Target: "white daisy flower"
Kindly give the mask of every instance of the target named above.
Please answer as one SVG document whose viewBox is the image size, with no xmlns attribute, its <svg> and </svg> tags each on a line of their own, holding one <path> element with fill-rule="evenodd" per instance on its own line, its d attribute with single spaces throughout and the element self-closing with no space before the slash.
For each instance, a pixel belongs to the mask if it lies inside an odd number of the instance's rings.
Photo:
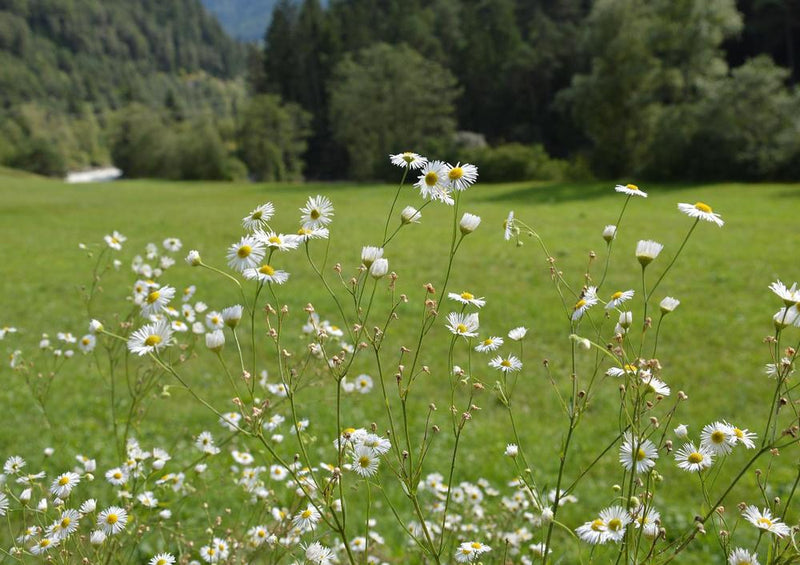
<svg viewBox="0 0 800 565">
<path fill-rule="evenodd" d="M 479 216 L 472 214 L 468 213 L 464 213 L 459 223 L 459 228 L 462 234 L 465 235 L 469 234 L 475 231 L 478 227 L 480 225 L 481 219 Z"/>
<path fill-rule="evenodd" d="M 9 502 L 7 497 L 4 493 L 0 493 L 0 517 L 5 516 L 9 507 Z"/>
<path fill-rule="evenodd" d="M 5 462 L 3 468 L 4 473 L 14 475 L 19 473 L 26 465 L 26 461 L 22 457 L 16 456 L 10 456 Z"/>
<path fill-rule="evenodd" d="M 258 231 L 253 234 L 268 248 L 286 251 L 296 249 L 302 241 L 300 237 L 296 235 L 286 234 L 279 234 L 273 231 L 268 232 Z M 260 258 L 254 264 L 247 266 L 251 268 L 255 268 L 262 258 Z"/>
<path fill-rule="evenodd" d="M 209 431 L 204 431 L 198 435 L 195 441 L 195 445 L 198 449 L 207 454 L 213 455 L 219 453 L 219 448 L 215 446 L 214 440 L 212 435 Z"/>
<path fill-rule="evenodd" d="M 402 153 L 390 155 L 390 162 L 394 165 L 403 168 L 414 170 L 421 168 L 427 163 L 427 159 L 413 152 L 404 152 Z"/>
<path fill-rule="evenodd" d="M 306 242 L 313 239 L 329 239 L 329 231 L 327 228 L 321 227 L 310 228 L 306 227 L 300 227 L 296 235 L 300 242 Z"/>
<path fill-rule="evenodd" d="M 685 443 L 676 453 L 675 458 L 679 468 L 689 472 L 700 472 L 710 467 L 713 463 L 714 453 L 701 446 L 698 450 L 693 443 Z"/>
<path fill-rule="evenodd" d="M 732 427 L 722 422 L 718 421 L 703 427 L 700 435 L 701 441 L 700 445 L 715 455 L 725 455 L 730 454 L 736 442 L 735 435 Z"/>
<path fill-rule="evenodd" d="M 521 341 L 526 335 L 528 330 L 524 326 L 520 326 L 513 329 L 508 332 L 508 336 L 511 340 L 516 341 Z"/>
<path fill-rule="evenodd" d="M 584 315 L 587 310 L 599 302 L 596 292 L 596 287 L 590 285 L 582 294 L 579 300 L 576 303 L 571 318 L 573 322 L 577 321 Z"/>
<path fill-rule="evenodd" d="M 128 340 L 128 349 L 132 352 L 142 356 L 152 352 L 156 352 L 170 345 L 173 332 L 169 324 L 164 321 L 146 325 L 134 332 Z"/>
<path fill-rule="evenodd" d="M 636 256 L 638 260 L 643 267 L 646 266 L 656 258 L 663 249 L 663 245 L 657 242 L 650 240 L 641 240 L 637 243 L 636 252 Z"/>
<path fill-rule="evenodd" d="M 635 291 L 632 289 L 624 291 L 618 291 L 612 294 L 608 302 L 605 307 L 607 309 L 618 308 L 622 304 L 634 297 Z"/>
<path fill-rule="evenodd" d="M 236 431 L 239 423 L 242 417 L 240 413 L 236 412 L 229 412 L 222 414 L 218 422 L 230 431 Z"/>
<path fill-rule="evenodd" d="M 127 512 L 122 508 L 115 506 L 111 506 L 98 514 L 97 521 L 97 526 L 107 535 L 114 535 L 124 530 L 127 523 L 128 517 Z"/>
<path fill-rule="evenodd" d="M 300 512 L 293 518 L 292 522 L 295 527 L 302 531 L 306 531 L 313 530 L 321 517 L 320 513 L 310 503 L 306 508 Z"/>
<path fill-rule="evenodd" d="M 198 266 L 202 264 L 202 260 L 199 251 L 195 250 L 190 250 L 185 259 L 186 263 L 194 267 Z"/>
<path fill-rule="evenodd" d="M 464 191 L 465 190 L 476 182 L 478 175 L 478 170 L 476 166 L 467 163 L 463 164 L 457 163 L 455 166 L 447 165 L 446 176 L 447 174 L 447 180 L 454 189 L 460 191 Z"/>
<path fill-rule="evenodd" d="M 55 538 L 47 537 L 43 537 L 43 538 L 30 547 L 29 550 L 32 554 L 36 555 L 40 555 L 46 553 L 52 549 L 58 546 L 59 540 Z"/>
<path fill-rule="evenodd" d="M 189 328 L 187 324 L 180 320 L 175 320 L 170 322 L 170 326 L 173 331 L 179 333 L 183 333 L 188 332 Z"/>
<path fill-rule="evenodd" d="M 170 286 L 163 286 L 163 287 L 152 289 L 144 298 L 141 304 L 141 315 L 145 317 L 161 313 L 167 305 L 175 296 L 176 289 Z"/>
<path fill-rule="evenodd" d="M 416 223 L 420 223 L 422 215 L 422 213 L 418 210 L 412 206 L 406 206 L 401 212 L 401 223 L 404 224 Z"/>
<path fill-rule="evenodd" d="M 759 565 L 758 557 L 755 552 L 752 553 L 742 548 L 735 548 L 730 554 L 728 558 L 728 565 Z"/>
<path fill-rule="evenodd" d="M 514 210 L 510 210 L 508 215 L 503 225 L 504 229 L 504 238 L 506 241 L 510 240 L 514 232 Z"/>
<path fill-rule="evenodd" d="M 415 186 L 420 190 L 421 196 L 427 200 L 438 200 L 450 205 L 454 205 L 454 201 L 450 193 L 449 188 L 446 186 L 448 170 L 446 165 L 441 161 L 432 161 L 425 164 L 421 169 L 421 173 Z"/>
<path fill-rule="evenodd" d="M 73 488 L 78 485 L 80 481 L 80 477 L 77 473 L 71 472 L 67 472 L 58 476 L 52 483 L 50 487 L 50 492 L 55 496 L 63 500 L 69 496 Z"/>
<path fill-rule="evenodd" d="M 91 533 L 90 538 L 90 543 L 93 545 L 101 545 L 106 539 L 106 534 L 101 530 L 96 530 Z"/>
<path fill-rule="evenodd" d="M 241 465 L 248 466 L 254 464 L 255 459 L 251 453 L 247 452 L 241 452 L 237 450 L 232 450 L 231 454 L 234 460 Z"/>
<path fill-rule="evenodd" d="M 698 202 L 694 204 L 682 203 L 677 204 L 679 210 L 691 217 L 714 223 L 720 227 L 724 226 L 724 223 L 719 214 L 713 212 L 712 208 L 708 205 L 702 202 Z"/>
<path fill-rule="evenodd" d="M 330 565 L 334 557 L 334 554 L 332 550 L 324 546 L 320 542 L 315 542 L 305 547 L 305 556 L 306 560 L 315 565 Z"/>
<path fill-rule="evenodd" d="M 490 366 L 503 372 L 504 373 L 520 371 L 522 367 L 522 363 L 516 356 L 512 355 L 505 358 L 498 355 L 489 362 L 489 366 Z"/>
<path fill-rule="evenodd" d="M 471 293 L 467 291 L 463 291 L 462 293 L 448 293 L 448 298 L 455 301 L 459 302 L 463 304 L 470 304 L 475 306 L 479 308 L 484 306 L 487 303 L 483 297 L 477 298 Z"/>
<path fill-rule="evenodd" d="M 227 258 L 229 267 L 242 273 L 245 269 L 257 267 L 265 254 L 265 245 L 258 235 L 261 231 L 254 235 L 248 235 L 241 238 L 239 242 L 231 245 L 228 249 Z"/>
<path fill-rule="evenodd" d="M 0 327 L 0 340 L 3 340 L 7 334 L 13 333 L 17 333 L 17 328 L 9 326 L 3 326 L 5 327 Z"/>
<path fill-rule="evenodd" d="M 651 507 L 648 507 L 643 517 L 641 513 L 643 506 L 639 505 L 632 513 L 633 523 L 636 528 L 643 528 L 643 532 L 644 536 L 653 539 L 658 535 L 659 529 L 660 513 Z"/>
<path fill-rule="evenodd" d="M 205 323 L 209 330 L 219 330 L 224 328 L 224 320 L 222 314 L 216 311 L 212 311 L 205 315 Z"/>
<path fill-rule="evenodd" d="M 741 443 L 748 449 L 754 449 L 756 446 L 754 440 L 757 440 L 757 434 L 745 429 L 744 430 L 726 422 L 722 422 L 726 425 L 729 426 L 733 433 L 732 437 L 734 441 L 734 444 Z"/>
<path fill-rule="evenodd" d="M 477 313 L 464 314 L 460 313 L 450 313 L 447 317 L 447 327 L 453 334 L 464 337 L 476 337 L 479 326 L 479 318 Z"/>
<path fill-rule="evenodd" d="M 270 468 L 270 476 L 273 480 L 280 481 L 285 480 L 289 473 L 283 466 L 277 465 L 272 465 Z"/>
<path fill-rule="evenodd" d="M 687 425 L 683 424 L 678 425 L 673 431 L 675 433 L 676 437 L 683 439 L 687 437 L 688 435 L 688 429 Z"/>
<path fill-rule="evenodd" d="M 748 505 L 743 512 L 743 517 L 756 527 L 774 534 L 778 537 L 781 538 L 791 533 L 791 528 L 778 519 L 773 517 L 771 511 L 767 508 L 760 510 L 754 505 Z"/>
<path fill-rule="evenodd" d="M 482 554 L 490 551 L 491 547 L 480 542 L 473 541 L 471 542 L 464 542 L 459 545 L 455 553 L 455 561 L 462 563 L 469 563 L 475 561 Z"/>
<path fill-rule="evenodd" d="M 379 461 L 378 455 L 371 448 L 364 446 L 357 446 L 353 452 L 352 468 L 354 472 L 362 477 L 370 477 L 376 474 L 378 469 Z"/>
<path fill-rule="evenodd" d="M 601 518 L 597 518 L 593 520 L 585 523 L 576 529 L 575 532 L 582 541 L 589 543 L 593 545 L 604 544 L 609 538 L 605 535 L 607 531 L 607 523 Z"/>
<path fill-rule="evenodd" d="M 148 563 L 148 565 L 174 565 L 176 562 L 176 558 L 172 554 L 168 553 L 159 553 L 152 557 Z"/>
<path fill-rule="evenodd" d="M 158 504 L 158 499 L 154 495 L 152 491 L 145 491 L 137 496 L 137 500 L 146 508 L 156 508 Z"/>
<path fill-rule="evenodd" d="M 128 478 L 128 470 L 119 467 L 108 470 L 104 475 L 110 484 L 117 486 L 122 486 L 127 482 Z"/>
<path fill-rule="evenodd" d="M 330 200 L 326 196 L 318 195 L 315 197 L 310 197 L 303 208 L 300 209 L 302 214 L 301 221 L 304 228 L 312 229 L 325 226 L 332 222 L 332 217 L 334 214 L 334 209 Z"/>
<path fill-rule="evenodd" d="M 362 394 L 367 394 L 372 390 L 373 386 L 373 380 L 369 375 L 365 374 L 360 374 L 352 383 L 355 391 L 357 391 Z"/>
<path fill-rule="evenodd" d="M 246 269 L 243 273 L 244 277 L 249 280 L 257 280 L 263 283 L 273 283 L 279 285 L 285 283 L 289 277 L 289 273 L 285 271 L 277 269 L 268 264 L 264 264 L 258 267 Z"/>
<path fill-rule="evenodd" d="M 274 214 L 275 208 L 271 202 L 267 202 L 267 203 L 260 205 L 242 219 L 242 224 L 245 229 L 252 232 L 265 226 L 267 222 L 271 219 Z"/>
<path fill-rule="evenodd" d="M 483 353 L 484 352 L 489 352 L 494 351 L 504 344 L 504 340 L 500 337 L 496 337 L 492 336 L 485 339 L 475 347 L 475 351 Z"/>
<path fill-rule="evenodd" d="M 260 526 L 255 526 L 249 529 L 247 533 L 249 539 L 252 544 L 257 547 L 261 545 L 267 541 L 269 537 L 269 533 L 265 526 L 259 525 Z"/>
<path fill-rule="evenodd" d="M 507 444 L 506 449 L 505 447 L 504 455 L 513 458 L 517 456 L 519 452 L 518 446 L 515 444 Z"/>
<path fill-rule="evenodd" d="M 653 392 L 657 395 L 664 396 L 670 396 L 671 392 L 671 388 L 663 381 L 654 376 L 648 371 L 642 371 L 640 377 L 643 383 Z"/>
<path fill-rule="evenodd" d="M 637 474 L 645 473 L 655 466 L 655 461 L 659 456 L 657 448 L 653 442 L 647 439 L 636 439 L 627 431 L 620 449 L 619 461 L 626 470 L 630 471 L 634 469 Z"/>
<path fill-rule="evenodd" d="M 382 257 L 375 260 L 369 268 L 369 273 L 372 278 L 378 279 L 384 276 L 388 273 L 389 265 L 388 260 Z"/>
<path fill-rule="evenodd" d="M 647 197 L 647 193 L 643 192 L 637 185 L 631 184 L 625 185 L 615 185 L 615 191 L 626 194 L 632 196 Z"/>
<path fill-rule="evenodd" d="M 122 250 L 122 243 L 128 239 L 114 229 L 113 234 L 104 236 L 104 240 L 109 247 L 115 250 Z"/>
<path fill-rule="evenodd" d="M 379 247 L 371 246 L 363 246 L 361 253 L 361 260 L 363 265 L 368 268 L 373 264 L 375 260 L 383 257 L 383 248 Z"/>
<path fill-rule="evenodd" d="M 660 309 L 663 316 L 673 311 L 680 305 L 680 301 L 674 298 L 667 296 L 660 302 Z"/>
<path fill-rule="evenodd" d="M 769 289 L 784 301 L 784 304 L 788 307 L 792 306 L 800 301 L 800 291 L 798 291 L 796 282 L 792 284 L 791 288 L 787 288 L 779 279 L 777 281 L 770 284 Z"/>
<path fill-rule="evenodd" d="M 620 506 L 616 505 L 605 509 L 600 512 L 600 517 L 604 522 L 606 529 L 602 536 L 607 540 L 618 542 L 624 538 L 626 527 L 632 520 L 627 510 Z"/>
<path fill-rule="evenodd" d="M 182 244 L 181 240 L 177 238 L 172 237 L 170 238 L 166 238 L 162 243 L 165 250 L 172 252 L 178 252 L 182 248 Z"/>
</svg>

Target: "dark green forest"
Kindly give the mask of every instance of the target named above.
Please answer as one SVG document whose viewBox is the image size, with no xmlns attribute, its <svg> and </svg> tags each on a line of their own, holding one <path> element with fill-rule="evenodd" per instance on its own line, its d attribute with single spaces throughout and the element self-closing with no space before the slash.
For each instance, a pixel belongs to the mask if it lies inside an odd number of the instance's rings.
<svg viewBox="0 0 800 565">
<path fill-rule="evenodd" d="M 800 0 L 373 0 L 278 0 L 260 44 L 235 43 L 196 0 L 0 0 L 0 163 L 48 174 L 113 162 L 128 175 L 173 178 L 334 179 L 380 179 L 388 175 L 387 153 L 408 150 L 480 164 L 485 180 L 612 178 L 679 180 L 800 178 L 800 92 L 797 87 L 800 46 Z M 254 17 L 217 1 L 228 8 L 227 26 Z"/>
</svg>

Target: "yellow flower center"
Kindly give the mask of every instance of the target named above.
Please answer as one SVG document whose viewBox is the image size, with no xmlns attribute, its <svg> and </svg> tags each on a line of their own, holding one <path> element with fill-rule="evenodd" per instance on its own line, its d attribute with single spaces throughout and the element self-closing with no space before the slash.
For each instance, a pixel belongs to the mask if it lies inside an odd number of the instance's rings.
<svg viewBox="0 0 800 565">
<path fill-rule="evenodd" d="M 478 542 L 475 542 L 471 543 L 471 548 L 474 549 L 480 549 L 482 548 L 482 544 Z"/>
<path fill-rule="evenodd" d="M 113 236 L 111 238 L 112 243 L 116 243 L 115 244 L 119 243 L 119 239 Z"/>
<path fill-rule="evenodd" d="M 638 191 L 640 190 L 637 185 L 631 184 L 627 184 L 626 186 L 629 190 Z"/>
<path fill-rule="evenodd" d="M 738 428 L 734 428 L 734 434 L 735 434 L 737 438 L 742 439 L 744 436 L 744 434 L 742 430 Z"/>
<path fill-rule="evenodd" d="M 43 548 L 47 547 L 51 544 L 51 540 L 44 538 L 38 543 L 39 547 Z"/>
<path fill-rule="evenodd" d="M 344 430 L 344 434 L 349 435 L 350 435 L 356 431 L 355 428 L 347 428 Z"/>
<path fill-rule="evenodd" d="M 505 359 L 501 361 L 500 365 L 504 367 L 511 367 L 511 363 L 509 360 Z"/>
<path fill-rule="evenodd" d="M 415 160 L 413 155 L 409 152 L 404 152 L 402 158 L 405 162 L 410 164 L 411 163 Z"/>
<path fill-rule="evenodd" d="M 460 167 L 454 167 L 449 171 L 448 176 L 450 180 L 454 181 L 459 179 L 463 177 L 463 169 Z"/>
<path fill-rule="evenodd" d="M 622 524 L 621 520 L 617 518 L 612 518 L 608 523 L 608 528 L 612 530 L 617 531 L 622 528 Z"/>
<path fill-rule="evenodd" d="M 687 458 L 688 463 L 697 464 L 701 463 L 704 459 L 704 457 L 701 453 L 697 452 L 692 452 Z"/>
<path fill-rule="evenodd" d="M 321 213 L 316 209 L 312 209 L 309 215 L 310 215 L 311 218 L 316 220 L 317 219 L 321 216 Z"/>
<path fill-rule="evenodd" d="M 70 525 L 71 521 L 69 517 L 64 517 L 66 518 L 63 518 L 60 524 L 61 527 L 65 529 Z"/>
<path fill-rule="evenodd" d="M 602 531 L 605 525 L 602 519 L 595 519 L 591 524 L 591 529 L 594 531 Z"/>
<path fill-rule="evenodd" d="M 89 338 L 85 337 L 82 340 L 82 344 L 86 346 L 88 346 L 89 345 L 91 341 Z"/>
<path fill-rule="evenodd" d="M 254 212 L 251 217 L 252 220 L 260 220 L 262 217 L 262 211 L 260 210 L 258 210 Z"/>
<path fill-rule="evenodd" d="M 237 251 L 237 255 L 241 258 L 245 258 L 249 256 L 250 255 L 252 251 L 252 247 L 249 245 L 242 245 Z"/>
<path fill-rule="evenodd" d="M 63 477 L 61 477 L 58 482 L 59 485 L 63 486 L 67 485 L 70 481 L 69 482 L 69 477 L 65 476 Z"/>
<path fill-rule="evenodd" d="M 156 290 L 148 294 L 147 299 L 146 299 L 148 304 L 152 304 L 158 300 L 160 296 L 160 292 Z"/>
<path fill-rule="evenodd" d="M 636 456 L 637 460 L 640 461 L 644 460 L 646 457 L 646 452 L 641 448 L 639 448 Z"/>
<path fill-rule="evenodd" d="M 303 236 L 310 235 L 312 232 L 312 230 L 305 228 L 301 227 L 300 229 L 299 227 L 297 234 Z"/>
<path fill-rule="evenodd" d="M 628 373 L 636 373 L 637 368 L 634 366 L 629 364 L 625 364 L 624 366 L 624 370 Z"/>
<path fill-rule="evenodd" d="M 461 293 L 460 297 L 465 300 L 470 300 L 474 299 L 474 295 L 466 291 L 465 291 Z"/>
<path fill-rule="evenodd" d="M 717 430 L 712 433 L 710 437 L 711 439 L 715 444 L 719 444 L 724 443 L 725 439 L 725 433 L 719 430 Z"/>
<path fill-rule="evenodd" d="M 163 558 L 160 558 L 156 563 L 156 565 L 167 565 L 167 560 Z"/>
<path fill-rule="evenodd" d="M 472 549 L 468 548 L 464 548 L 460 549 L 461 554 L 466 555 L 471 555 L 472 551 Z"/>
<path fill-rule="evenodd" d="M 370 463 L 370 458 L 366 456 L 361 456 L 358 461 L 360 467 L 365 468 L 369 467 Z"/>
<path fill-rule="evenodd" d="M 158 335 L 152 334 L 154 335 L 150 335 L 145 339 L 144 344 L 147 346 L 152 347 L 157 345 L 162 342 L 162 338 Z"/>
<path fill-rule="evenodd" d="M 622 291 L 618 291 L 613 294 L 612 294 L 611 298 L 612 300 L 616 300 L 622 297 L 623 293 Z"/>
<path fill-rule="evenodd" d="M 465 324 L 458 324 L 456 327 L 457 334 L 458 333 L 465 333 L 469 330 L 468 329 Z"/>
<path fill-rule="evenodd" d="M 184 296 L 185 295 L 187 295 L 191 294 L 192 290 L 190 287 L 186 287 L 183 291 Z"/>
<path fill-rule="evenodd" d="M 488 338 L 484 340 L 483 343 L 484 346 L 488 346 L 493 344 L 493 340 L 490 338 Z"/>
<path fill-rule="evenodd" d="M 122 477 L 123 476 L 121 472 L 116 472 L 113 474 L 113 478 L 117 479 L 121 479 Z"/>
<path fill-rule="evenodd" d="M 268 238 L 269 243 L 274 244 L 280 245 L 281 244 L 281 240 L 278 236 L 274 235 Z"/>
<path fill-rule="evenodd" d="M 118 518 L 117 514 L 112 513 L 107 515 L 106 520 L 107 524 L 112 525 L 116 524 L 118 522 Z"/>
<path fill-rule="evenodd" d="M 765 527 L 768 528 L 772 527 L 773 523 L 771 520 L 765 517 L 759 517 L 757 521 L 759 525 L 767 526 Z"/>
<path fill-rule="evenodd" d="M 305 519 L 311 517 L 312 513 L 310 510 L 306 509 L 301 513 L 301 517 Z"/>
<path fill-rule="evenodd" d="M 438 175 L 434 172 L 430 172 L 425 175 L 424 180 L 427 186 L 435 186 L 438 182 Z"/>
<path fill-rule="evenodd" d="M 576 304 L 574 308 L 576 311 L 587 304 L 587 301 L 584 299 L 580 299 Z"/>
<path fill-rule="evenodd" d="M 259 269 L 259 273 L 269 276 L 273 276 L 275 272 L 274 268 L 273 268 L 269 265 L 262 265 Z"/>
<path fill-rule="evenodd" d="M 712 213 L 712 208 L 706 204 L 702 202 L 697 202 L 694 206 L 696 209 L 702 212 L 707 213 Z"/>
</svg>

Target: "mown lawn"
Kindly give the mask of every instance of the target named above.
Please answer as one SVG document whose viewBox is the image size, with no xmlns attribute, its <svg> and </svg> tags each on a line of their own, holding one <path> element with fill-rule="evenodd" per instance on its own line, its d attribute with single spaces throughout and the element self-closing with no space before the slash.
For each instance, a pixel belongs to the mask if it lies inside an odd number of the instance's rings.
<svg viewBox="0 0 800 565">
<path fill-rule="evenodd" d="M 198 249 L 206 261 L 224 269 L 225 249 L 241 235 L 241 217 L 267 199 L 276 205 L 275 228 L 294 233 L 305 197 L 320 193 L 331 198 L 336 208 L 325 274 L 332 285 L 339 284 L 330 266 L 341 263 L 345 280 L 356 270 L 362 245 L 378 244 L 395 187 L 342 184 L 239 184 L 132 181 L 76 186 L 0 171 L 0 247 L 3 259 L 1 324 L 20 328 L 0 342 L 0 352 L 34 351 L 42 332 L 84 334 L 89 319 L 78 289 L 91 282 L 93 262 L 77 244 L 101 245 L 103 236 L 115 229 L 129 238 L 119 256 L 124 267 L 104 280 L 94 313 L 108 324 L 114 311 L 128 312 L 125 300 L 135 279 L 127 266 L 146 243 L 178 236 L 184 243 L 178 262 L 161 280 L 179 288 L 197 284 L 197 298 L 217 310 L 239 301 L 235 286 L 210 272 L 190 268 L 180 260 L 189 249 Z M 618 289 L 636 288 L 632 309 L 641 324 L 640 271 L 633 252 L 638 239 L 655 239 L 666 246 L 647 274 L 656 277 L 676 252 L 692 222 L 676 210 L 676 202 L 707 202 L 726 219 L 724 228 L 699 224 L 678 262 L 657 291 L 656 302 L 666 294 L 681 299 L 681 306 L 664 321 L 658 352 L 666 382 L 689 395 L 672 424 L 687 423 L 695 438 L 703 424 L 722 418 L 761 434 L 773 389 L 762 368 L 770 359 L 762 338 L 773 333 L 772 316 L 781 303 L 766 287 L 777 278 L 789 283 L 800 278 L 796 249 L 796 210 L 800 197 L 800 185 L 719 184 L 715 185 L 643 186 L 651 196 L 630 201 L 619 233 L 601 298 Z M 535 239 L 524 237 L 521 248 L 503 240 L 502 226 L 509 209 L 538 231 L 572 287 L 580 288 L 591 250 L 598 255 L 589 272 L 599 279 L 605 258 L 602 227 L 615 222 L 625 198 L 613 192 L 613 183 L 569 184 L 528 183 L 479 185 L 464 193 L 460 209 L 482 216 L 480 228 L 466 238 L 455 261 L 449 289 L 487 297 L 481 313 L 481 335 L 504 335 L 516 325 L 529 327 L 515 401 L 522 443 L 540 485 L 554 486 L 565 422 L 542 362 L 547 359 L 560 392 L 568 390 L 569 330 L 544 257 Z M 87 358 L 79 354 L 69 362 L 52 387 L 48 409 L 51 428 L 30 401 L 24 384 L 4 364 L 0 370 L 4 424 L 0 429 L 0 459 L 16 453 L 37 462 L 45 445 L 57 448 L 50 471 L 72 465 L 75 452 L 96 455 L 100 469 L 116 466 L 108 405 L 109 387 Z M 398 276 L 397 288 L 411 299 L 401 310 L 392 347 L 413 346 L 425 282 L 442 285 L 452 222 L 452 210 L 439 204 L 425 207 L 421 224 L 404 228 L 385 252 Z M 470 423 L 462 443 L 456 481 L 484 477 L 501 486 L 513 477 L 513 467 L 501 453 L 511 438 L 506 413 L 489 388 L 475 400 L 482 409 Z M 204 428 L 220 433 L 216 418 L 174 386 L 167 397 L 155 390 L 144 406 L 135 436 L 143 443 L 182 446 Z M 429 402 L 438 404 L 435 422 L 447 431 L 449 395 L 447 357 L 449 341 L 443 318 L 456 304 L 441 306 L 441 319 L 427 339 L 422 360 L 432 371 L 421 378 L 412 400 L 413 429 L 419 432 Z M 574 438 L 572 477 L 617 435 L 617 382 L 607 378 L 598 385 L 598 393 Z M 277 294 L 290 309 L 291 338 L 299 351 L 304 304 L 312 302 L 322 317 L 336 321 L 336 309 L 299 252 L 278 258 L 292 278 Z M 575 491 L 581 503 L 566 508 L 562 520 L 573 528 L 613 501 L 618 464 L 615 448 Z M 701 510 L 696 478 L 673 469 L 672 458 L 663 454 L 658 466 L 667 485 L 660 488 L 674 504 L 661 510 L 666 527 L 679 531 Z M 311 419 L 321 459 L 328 460 L 336 426 L 331 411 L 336 386 L 319 380 L 298 410 Z M 188 377 L 221 410 L 231 410 L 229 390 L 214 358 L 202 351 L 200 358 L 186 367 Z M 387 427 L 376 388 L 369 396 L 347 398 L 346 425 Z M 431 470 L 445 471 L 450 442 L 444 433 L 430 455 Z M 694 555 L 698 563 L 723 562 L 719 547 L 701 540 Z M 474 376 L 491 384 L 496 378 L 482 354 L 472 356 Z M 784 492 L 794 477 L 791 469 L 776 475 L 776 495 Z M 397 206 L 422 204 L 415 190 L 406 187 Z M 731 507 L 753 489 L 752 473 L 731 501 Z M 741 453 L 734 455 L 719 482 L 747 457 Z M 379 291 L 375 317 L 386 316 L 386 302 Z M 371 372 L 368 355 L 355 363 L 354 370 Z M 781 456 L 784 469 L 797 459 L 797 449 Z M 327 244 L 315 243 L 313 254 L 321 262 Z M 274 374 L 274 358 L 266 353 L 260 362 Z M 595 357 L 587 353 L 578 366 L 588 368 Z M 387 537 L 391 539 L 392 519 L 385 515 Z M 463 345 L 455 362 L 466 364 Z M 798 330 L 789 330 L 791 341 L 800 337 Z"/>
</svg>

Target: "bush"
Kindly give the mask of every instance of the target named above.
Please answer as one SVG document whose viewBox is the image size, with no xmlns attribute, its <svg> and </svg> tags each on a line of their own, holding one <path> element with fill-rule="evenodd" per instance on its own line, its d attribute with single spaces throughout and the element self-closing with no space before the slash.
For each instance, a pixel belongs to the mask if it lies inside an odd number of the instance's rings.
<svg viewBox="0 0 800 565">
<path fill-rule="evenodd" d="M 493 147 L 475 148 L 464 152 L 469 161 L 480 165 L 482 172 L 481 180 L 488 182 L 504 182 L 534 180 L 559 180 L 567 176 L 568 162 L 551 158 L 541 144 L 531 145 L 525 145 L 517 143 L 510 143 Z"/>
</svg>

